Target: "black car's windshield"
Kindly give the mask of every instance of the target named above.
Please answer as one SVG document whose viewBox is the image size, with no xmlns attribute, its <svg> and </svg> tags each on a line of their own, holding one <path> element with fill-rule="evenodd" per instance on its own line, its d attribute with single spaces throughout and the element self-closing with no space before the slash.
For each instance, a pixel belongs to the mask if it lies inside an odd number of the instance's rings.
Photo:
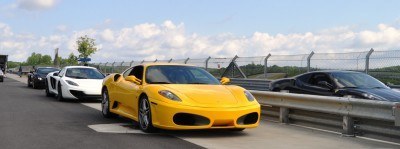
<svg viewBox="0 0 400 149">
<path fill-rule="evenodd" d="M 159 66 L 150 66 L 147 68 L 146 75 L 146 82 L 150 84 L 212 84 L 217 85 L 215 84 L 220 84 L 218 80 L 206 71 L 204 69 L 196 67 L 190 66 L 183 66 L 165 65 L 161 65 Z"/>
<path fill-rule="evenodd" d="M 38 68 L 36 71 L 37 73 L 42 74 L 47 74 L 51 72 L 58 71 L 60 70 L 56 68 Z"/>
<path fill-rule="evenodd" d="M 90 68 L 68 68 L 65 75 L 67 77 L 78 79 L 103 79 L 104 77 L 105 76 L 96 69 Z"/>
<path fill-rule="evenodd" d="M 333 73 L 332 76 L 333 77 L 335 82 L 337 83 L 339 88 L 388 88 L 388 87 L 378 80 L 368 75 L 363 73 L 351 72 L 341 72 L 339 73 Z"/>
</svg>

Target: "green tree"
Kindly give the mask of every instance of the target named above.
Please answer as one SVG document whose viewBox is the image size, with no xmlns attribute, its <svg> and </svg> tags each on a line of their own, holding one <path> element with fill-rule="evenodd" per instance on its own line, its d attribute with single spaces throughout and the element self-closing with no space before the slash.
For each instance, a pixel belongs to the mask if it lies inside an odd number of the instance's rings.
<svg viewBox="0 0 400 149">
<path fill-rule="evenodd" d="M 40 59 L 40 60 L 39 64 L 42 65 L 51 65 L 52 64 L 52 60 L 51 56 L 47 55 L 43 55 Z"/>
<path fill-rule="evenodd" d="M 79 37 L 77 41 L 76 42 L 78 46 L 78 49 L 77 49 L 80 54 L 79 57 L 82 58 L 87 58 L 92 54 L 93 54 L 98 50 L 95 46 L 95 39 L 89 38 L 86 34 L 85 36 Z"/>
<path fill-rule="evenodd" d="M 66 60 L 67 63 L 71 65 L 77 65 L 78 63 L 78 57 L 76 56 L 72 53 L 70 53 L 70 54 Z"/>
</svg>

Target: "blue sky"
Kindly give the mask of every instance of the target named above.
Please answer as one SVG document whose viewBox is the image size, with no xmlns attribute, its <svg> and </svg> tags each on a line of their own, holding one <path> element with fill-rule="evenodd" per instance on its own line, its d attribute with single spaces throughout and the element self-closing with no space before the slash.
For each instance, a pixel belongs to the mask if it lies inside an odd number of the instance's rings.
<svg viewBox="0 0 400 149">
<path fill-rule="evenodd" d="M 288 38 L 297 34 L 305 37 L 307 32 L 316 36 L 320 34 L 325 35 L 325 31 L 339 28 L 359 34 L 365 31 L 371 31 L 377 33 L 384 29 L 377 27 L 381 24 L 397 29 L 400 25 L 400 0 L 330 0 L 282 0 L 278 1 L 260 0 L 235 1 L 229 0 L 199 0 L 195 1 L 183 0 L 160 1 L 148 0 L 135 1 L 131 0 L 121 0 L 117 1 L 105 0 L 1 0 L 0 5 L 0 23 L 6 24 L 15 35 L 19 34 L 24 35 L 29 34 L 33 36 L 32 42 L 44 38 L 48 39 L 55 36 L 62 38 L 59 42 L 60 49 L 68 49 L 64 53 L 73 52 L 72 47 L 65 43 L 76 34 L 87 34 L 88 30 L 93 30 L 93 38 L 106 30 L 111 30 L 115 38 L 120 37 L 123 28 L 133 28 L 142 24 L 153 24 L 162 29 L 163 24 L 168 20 L 178 27 L 178 32 L 187 39 L 183 41 L 186 46 L 174 48 L 187 48 L 189 39 L 194 35 L 210 39 L 203 43 L 209 43 L 214 40 L 221 40 L 221 43 L 213 43 L 208 46 L 210 50 L 226 42 L 245 38 L 249 39 L 254 37 L 255 33 L 271 36 L 275 39 L 281 34 Z M 98 40 L 99 44 L 103 45 L 103 49 L 119 48 L 119 50 L 130 50 L 130 46 L 115 46 L 115 40 Z M 147 57 L 144 53 L 139 58 L 152 58 L 159 57 L 164 58 L 176 56 L 180 58 L 193 55 L 188 54 L 180 55 L 167 55 L 148 53 Z M 55 46 L 25 45 L 28 54 L 35 49 L 51 49 Z M 360 44 L 355 40 L 352 47 L 346 46 L 340 51 L 363 50 L 364 46 L 353 46 Z M 225 46 L 221 51 L 215 53 L 215 56 L 232 56 L 226 54 L 230 52 L 229 46 Z M 236 54 L 247 54 L 239 51 L 248 51 L 255 47 L 238 46 L 244 49 L 235 49 Z M 100 60 L 111 60 L 119 56 L 107 57 L 104 49 Z M 297 50 L 289 48 L 287 53 L 300 53 L 309 52 L 309 50 Z M 267 49 L 285 50 L 289 47 L 266 46 Z M 0 45 L 0 52 L 7 53 L 8 47 Z M 165 47 L 155 46 L 150 49 L 165 51 Z M 23 60 L 23 55 L 18 55 L 14 59 Z M 331 47 L 328 52 L 335 51 L 335 47 Z M 8 38 L 2 37 L 4 41 L 12 41 Z M 144 47 L 135 50 L 149 50 Z M 383 48 L 394 48 L 398 45 Z M 303 48 L 313 48 L 313 46 L 307 46 Z M 239 45 L 245 43 L 234 43 Z M 11 39 L 16 40 L 17 36 Z M 162 40 L 160 36 L 156 38 Z M 206 56 L 204 52 L 201 56 Z"/>
</svg>

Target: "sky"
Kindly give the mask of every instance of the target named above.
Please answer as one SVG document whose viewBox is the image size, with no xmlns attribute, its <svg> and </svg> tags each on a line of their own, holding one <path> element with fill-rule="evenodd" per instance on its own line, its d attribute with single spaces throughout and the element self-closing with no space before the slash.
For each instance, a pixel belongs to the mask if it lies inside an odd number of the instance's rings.
<svg viewBox="0 0 400 149">
<path fill-rule="evenodd" d="M 322 53 L 367 51 L 371 48 L 378 50 L 400 50 L 400 1 L 394 0 L 283 0 L 276 1 L 266 0 L 249 0 L 243 1 L 221 0 L 166 0 L 162 1 L 150 0 L 120 0 L 116 1 L 108 0 L 0 0 L 0 54 L 8 54 L 11 61 L 24 61 L 33 52 L 54 55 L 54 49 L 59 48 L 60 56 L 67 57 L 71 52 L 78 56 L 76 41 L 78 37 L 86 35 L 95 39 L 98 50 L 92 57 L 93 62 L 134 61 L 161 59 L 174 59 L 216 57 L 232 57 L 236 55 L 246 57 L 269 55 L 306 54 L 312 51 Z"/>
</svg>

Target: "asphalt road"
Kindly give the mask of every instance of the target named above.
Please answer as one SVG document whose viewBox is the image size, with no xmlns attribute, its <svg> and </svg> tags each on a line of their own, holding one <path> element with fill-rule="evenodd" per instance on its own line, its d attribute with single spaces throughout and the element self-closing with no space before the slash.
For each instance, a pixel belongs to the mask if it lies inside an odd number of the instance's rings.
<svg viewBox="0 0 400 149">
<path fill-rule="evenodd" d="M 107 149 L 138 148 L 202 148 L 202 147 L 175 137 L 170 135 L 162 134 L 126 134 L 104 133 L 97 132 L 89 128 L 87 125 L 115 123 L 130 123 L 122 118 L 112 119 L 105 119 L 98 110 L 86 107 L 78 102 L 59 102 L 53 98 L 45 97 L 44 90 L 36 90 L 27 88 L 25 84 L 6 78 L 4 83 L 0 83 L 0 149 L 14 149 L 35 148 L 39 149 L 52 148 L 94 148 L 99 149 L 103 148 Z"/>
<path fill-rule="evenodd" d="M 10 74 L 10 78 L 6 78 L 4 83 L 0 83 L 0 149 L 42 148 L 94 148 L 98 149 L 105 148 L 109 149 L 116 148 L 203 148 L 224 148 L 228 149 L 237 148 L 306 148 L 329 148 L 333 149 L 342 148 L 400 148 L 399 144 L 388 143 L 351 137 L 342 137 L 338 134 L 289 125 L 284 125 L 265 120 L 261 120 L 260 126 L 254 129 L 249 129 L 242 132 L 218 131 L 213 130 L 189 131 L 161 131 L 155 134 L 145 134 L 136 128 L 133 122 L 122 118 L 107 119 L 103 118 L 100 111 L 100 101 L 78 101 L 60 102 L 53 98 L 45 97 L 44 90 L 39 90 L 28 88 L 26 84 L 26 78 L 21 78 Z"/>
</svg>

